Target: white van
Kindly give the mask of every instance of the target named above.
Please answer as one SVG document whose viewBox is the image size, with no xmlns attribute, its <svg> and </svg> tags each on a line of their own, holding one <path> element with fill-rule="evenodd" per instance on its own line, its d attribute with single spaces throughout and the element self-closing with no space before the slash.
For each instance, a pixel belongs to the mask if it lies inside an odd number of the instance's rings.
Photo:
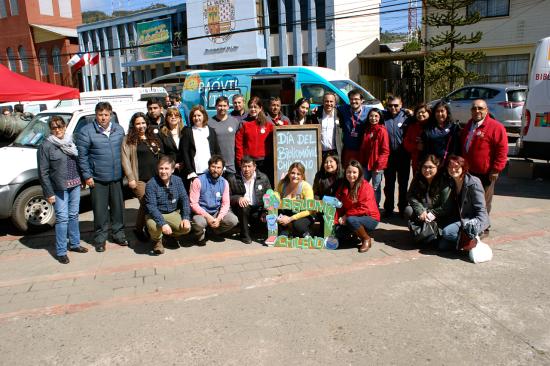
<svg viewBox="0 0 550 366">
<path fill-rule="evenodd" d="M 80 105 L 95 105 L 99 102 L 108 102 L 112 104 L 117 103 L 128 103 L 140 101 L 146 101 L 155 98 L 160 99 L 163 101 L 168 94 L 165 88 L 161 87 L 137 87 L 133 88 L 125 88 L 84 92 L 80 93 L 80 99 L 63 100 L 58 103 L 57 107 L 73 106 Z"/>
<path fill-rule="evenodd" d="M 527 97 L 522 115 L 522 126 L 520 136 L 516 143 L 516 147 L 520 157 L 550 160 L 550 36 L 538 41 L 532 64 L 531 74 L 529 80 Z"/>
<path fill-rule="evenodd" d="M 17 229 L 23 232 L 55 223 L 55 216 L 53 206 L 49 204 L 44 196 L 38 179 L 37 160 L 37 148 L 50 133 L 48 123 L 52 116 L 59 116 L 67 122 L 67 134 L 71 135 L 82 128 L 85 124 L 93 122 L 95 118 L 95 105 L 80 106 L 65 107 L 48 110 L 38 113 L 18 136 L 12 144 L 6 147 L 0 148 L 0 161 L 2 161 L 2 169 L 0 173 L 0 219 L 10 218 Z M 136 102 L 121 104 L 113 104 L 113 112 L 112 121 L 117 122 L 127 131 L 130 118 L 135 112 L 146 112 L 146 102 Z M 83 195 L 89 194 L 89 190 L 82 190 Z"/>
<path fill-rule="evenodd" d="M 44 110 L 54 108 L 61 102 L 58 100 L 49 100 L 47 101 L 32 101 L 10 102 L 0 103 L 0 110 L 4 110 L 6 107 L 12 114 L 16 104 L 22 104 L 24 112 L 28 112 L 34 114 L 36 114 Z"/>
</svg>

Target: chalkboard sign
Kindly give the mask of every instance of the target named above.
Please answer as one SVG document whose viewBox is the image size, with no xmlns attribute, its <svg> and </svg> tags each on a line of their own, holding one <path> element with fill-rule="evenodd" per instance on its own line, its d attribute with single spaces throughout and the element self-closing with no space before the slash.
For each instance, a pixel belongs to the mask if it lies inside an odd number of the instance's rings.
<svg viewBox="0 0 550 366">
<path fill-rule="evenodd" d="M 274 168 L 275 186 L 279 181 L 287 172 L 290 165 L 295 162 L 301 162 L 306 167 L 306 181 L 312 185 L 316 172 L 320 169 L 321 159 L 320 130 L 320 125 L 315 124 L 311 125 L 301 125 L 279 126 L 274 127 Z"/>
</svg>

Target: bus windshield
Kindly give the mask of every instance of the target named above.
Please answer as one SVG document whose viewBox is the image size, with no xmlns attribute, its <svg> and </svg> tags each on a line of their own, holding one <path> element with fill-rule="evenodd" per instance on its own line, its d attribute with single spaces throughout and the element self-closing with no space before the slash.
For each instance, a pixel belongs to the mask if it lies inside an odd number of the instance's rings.
<svg viewBox="0 0 550 366">
<path fill-rule="evenodd" d="M 353 89 L 359 89 L 363 95 L 365 104 L 371 104 L 379 102 L 375 97 L 362 87 L 354 82 L 350 80 L 331 80 L 330 83 L 347 95 L 347 93 Z"/>
</svg>

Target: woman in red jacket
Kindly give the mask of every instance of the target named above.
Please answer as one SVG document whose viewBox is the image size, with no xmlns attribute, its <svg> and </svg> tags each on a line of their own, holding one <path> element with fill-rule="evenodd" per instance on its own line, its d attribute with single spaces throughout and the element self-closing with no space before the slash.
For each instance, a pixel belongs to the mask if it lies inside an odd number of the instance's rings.
<svg viewBox="0 0 550 366">
<path fill-rule="evenodd" d="M 273 149 L 273 124 L 268 122 L 263 110 L 262 102 L 259 97 L 255 96 L 248 101 L 248 115 L 243 121 L 242 126 L 237 133 L 235 139 L 236 164 L 240 167 L 242 156 L 250 156 L 256 161 L 256 165 L 259 170 L 268 176 L 269 180 L 273 185 L 273 159 L 272 155 Z"/>
<path fill-rule="evenodd" d="M 405 149 L 411 156 L 411 164 L 414 175 L 419 171 L 419 157 L 423 149 L 423 146 L 421 136 L 423 131 L 429 120 L 431 113 L 430 108 L 424 103 L 420 103 L 415 107 L 413 116 L 411 116 L 407 122 L 407 129 L 403 141 L 403 145 Z"/>
<path fill-rule="evenodd" d="M 360 151 L 361 163 L 365 168 L 365 180 L 370 181 L 375 192 L 376 202 L 379 205 L 381 198 L 381 183 L 384 170 L 387 166 L 390 151 L 389 148 L 389 139 L 387 130 L 383 123 L 384 121 L 382 113 L 378 108 L 372 108 L 367 115 L 368 124 L 365 131 Z"/>
<path fill-rule="evenodd" d="M 368 251 L 372 245 L 372 239 L 368 233 L 374 230 L 377 226 L 380 220 L 380 215 L 374 194 L 374 190 L 363 177 L 364 173 L 361 165 L 357 160 L 353 160 L 348 163 L 345 172 L 345 180 L 338 190 L 336 196 L 342 203 L 342 207 L 337 210 L 335 217 L 335 223 L 338 224 L 336 231 L 336 236 L 342 241 L 346 240 L 349 236 L 350 231 L 355 233 L 361 239 L 361 245 L 359 249 L 361 253 Z"/>
</svg>

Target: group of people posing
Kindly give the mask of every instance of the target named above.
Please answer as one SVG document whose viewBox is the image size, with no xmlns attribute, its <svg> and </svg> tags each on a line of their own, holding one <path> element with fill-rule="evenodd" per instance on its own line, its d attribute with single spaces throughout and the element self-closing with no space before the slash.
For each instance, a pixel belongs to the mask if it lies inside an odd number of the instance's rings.
<svg viewBox="0 0 550 366">
<path fill-rule="evenodd" d="M 383 176 L 385 183 L 384 217 L 394 215 L 395 180 L 399 185 L 397 209 L 415 224 L 437 222 L 442 230 L 440 248 L 449 248 L 464 227 L 473 235 L 478 235 L 489 227 L 488 214 L 495 180 L 506 164 L 507 138 L 503 126 L 490 117 L 484 100 L 475 100 L 472 105 L 472 119 L 462 131 L 453 121 L 448 105 L 439 102 L 431 109 L 424 104 L 417 106 L 412 114 L 403 110 L 400 97 L 389 97 L 386 110 L 366 107 L 359 89 L 348 92 L 349 104 L 339 104 L 337 96 L 331 92 L 324 94 L 323 105 L 310 111 L 310 102 L 304 98 L 297 100 L 290 118 L 281 114 L 281 99 L 273 96 L 265 110 L 260 98 L 251 96 L 246 113 L 244 96 L 236 95 L 232 98 L 233 110 L 229 112 L 229 100 L 223 95 L 216 100 L 216 115 L 210 118 L 202 105 L 196 105 L 190 111 L 186 128 L 179 108 L 165 108 L 160 100 L 149 100 L 146 112 L 132 115 L 126 135 L 119 124 L 111 121 L 112 106 L 104 101 L 97 104 L 95 121 L 84 126 L 73 136 L 65 135 L 66 127 L 63 118 L 52 117 L 49 122 L 51 134 L 40 147 L 38 154 L 40 177 L 45 197 L 54 206 L 56 214 L 56 253 L 60 263 L 69 263 L 67 251 L 84 253 L 88 250 L 81 246 L 78 221 L 80 189 L 85 186 L 90 187 L 94 221 L 94 244 L 96 251 L 103 252 L 111 230 L 111 241 L 123 246 L 129 244 L 124 231 L 122 181 L 126 176 L 130 188 L 140 202 L 134 230 L 138 240 L 152 240 L 152 250 L 156 255 L 164 253 L 165 236 L 179 237 L 191 233 L 196 243 L 204 246 L 207 236 L 214 240 L 238 226 L 241 242 L 251 243 L 251 226 L 266 229 L 263 195 L 274 186 L 280 198 L 307 199 L 333 196 L 343 202 L 335 217 L 335 234 L 341 240 L 359 238 L 359 252 L 366 252 L 372 245 L 371 234 L 381 219 L 379 209 Z M 288 124 L 319 124 L 321 132 L 322 164 L 312 186 L 307 182 L 304 165 L 292 162 L 286 175 L 278 182 L 273 175 L 273 127 Z M 277 221 L 283 233 L 303 237 L 314 235 L 322 216 L 306 211 L 296 213 L 280 209 Z M 408 190 L 411 167 L 415 176 Z"/>
</svg>

